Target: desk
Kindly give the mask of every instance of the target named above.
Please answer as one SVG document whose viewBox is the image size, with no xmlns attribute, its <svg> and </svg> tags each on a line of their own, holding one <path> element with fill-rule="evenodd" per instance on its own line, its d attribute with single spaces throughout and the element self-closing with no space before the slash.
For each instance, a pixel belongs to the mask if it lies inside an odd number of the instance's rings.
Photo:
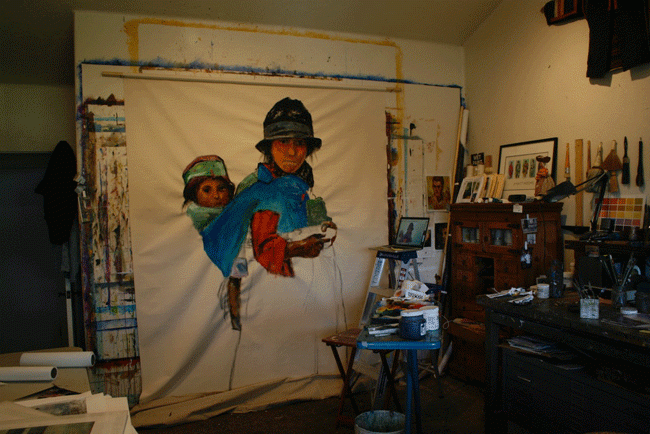
<svg viewBox="0 0 650 434">
<path fill-rule="evenodd" d="M 485 307 L 486 337 L 486 360 L 487 382 L 485 402 L 485 413 L 486 432 L 506 432 L 506 424 L 499 375 L 500 350 L 499 345 L 499 328 L 510 327 L 564 344 L 598 357 L 620 360 L 641 368 L 650 368 L 650 334 L 638 330 L 610 324 L 602 320 L 616 320 L 620 314 L 609 305 L 600 303 L 600 319 L 581 319 L 578 312 L 569 310 L 569 306 L 578 303 L 578 295 L 574 292 L 567 292 L 563 298 L 553 299 L 534 299 L 532 303 L 527 305 L 518 305 L 508 302 L 509 297 L 492 299 L 484 295 L 478 296 L 476 300 L 478 304 Z"/>
<path fill-rule="evenodd" d="M 357 347 L 361 349 L 367 349 L 376 351 L 397 350 L 405 350 L 407 353 L 407 376 L 406 419 L 405 434 L 411 434 L 411 422 L 412 412 L 415 411 L 417 430 L 418 434 L 422 434 L 422 428 L 420 407 L 419 376 L 417 357 L 417 350 L 435 350 L 439 349 L 441 345 L 440 340 L 430 341 L 423 340 L 419 341 L 404 340 L 397 335 L 393 335 L 378 337 L 370 335 L 367 330 L 363 330 L 359 335 L 357 339 Z M 383 369 L 387 376 L 391 370 Z"/>
</svg>

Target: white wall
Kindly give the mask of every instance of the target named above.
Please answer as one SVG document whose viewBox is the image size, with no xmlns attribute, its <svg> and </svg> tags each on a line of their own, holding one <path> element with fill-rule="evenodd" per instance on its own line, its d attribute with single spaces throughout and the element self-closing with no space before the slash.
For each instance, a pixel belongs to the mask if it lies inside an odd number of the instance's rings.
<svg viewBox="0 0 650 434">
<path fill-rule="evenodd" d="M 546 0 L 523 1 L 505 0 L 464 45 L 466 60 L 466 97 L 470 113 L 468 143 L 470 151 L 492 154 L 497 166 L 500 145 L 558 136 L 558 163 L 559 181 L 564 181 L 562 174 L 567 143 L 571 144 L 571 167 L 575 169 L 574 148 L 576 139 L 584 139 L 586 160 L 586 141 L 591 140 L 593 160 L 596 145 L 602 141 L 605 156 L 611 148 L 612 139 L 617 141 L 619 156 L 623 153 L 623 138 L 627 136 L 630 148 L 632 182 L 630 186 L 621 186 L 620 195 L 645 194 L 647 202 L 647 188 L 638 188 L 634 184 L 638 159 L 638 146 L 639 137 L 650 143 L 650 105 L 647 100 L 650 93 L 650 65 L 644 65 L 628 71 L 619 71 L 596 81 L 586 77 L 589 34 L 588 23 L 583 19 L 561 25 L 548 26 L 540 11 Z M 575 223 L 575 200 L 566 198 L 563 213 L 569 226 Z M 645 146 L 645 175 L 650 169 L 650 150 Z M 585 197 L 584 220 L 587 225 L 591 208 Z"/>
</svg>

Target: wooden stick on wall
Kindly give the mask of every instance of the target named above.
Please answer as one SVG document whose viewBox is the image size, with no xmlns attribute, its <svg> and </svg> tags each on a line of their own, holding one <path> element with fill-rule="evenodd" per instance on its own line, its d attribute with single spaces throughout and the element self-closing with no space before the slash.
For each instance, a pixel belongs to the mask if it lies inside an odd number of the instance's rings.
<svg viewBox="0 0 650 434">
<path fill-rule="evenodd" d="M 452 174 L 450 180 L 450 204 L 455 202 L 457 169 L 459 157 L 461 158 L 463 150 L 461 150 L 461 138 L 464 109 L 461 105 L 459 113 L 456 147 L 454 158 L 454 164 L 452 168 Z M 447 220 L 447 235 L 445 238 L 443 250 L 443 257 L 440 263 L 439 271 L 438 275 L 441 276 L 441 282 L 443 284 L 445 267 L 447 266 L 448 254 L 448 243 L 451 235 L 450 218 L 450 213 L 448 213 Z"/>
</svg>

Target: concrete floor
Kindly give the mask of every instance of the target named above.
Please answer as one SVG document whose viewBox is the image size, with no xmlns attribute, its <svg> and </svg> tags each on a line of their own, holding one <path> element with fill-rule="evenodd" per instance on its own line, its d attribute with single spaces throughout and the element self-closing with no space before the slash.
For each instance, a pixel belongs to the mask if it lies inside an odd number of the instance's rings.
<svg viewBox="0 0 650 434">
<path fill-rule="evenodd" d="M 335 429 L 338 406 L 338 398 L 329 398 L 324 400 L 293 403 L 257 412 L 221 415 L 208 420 L 170 427 L 160 428 L 141 428 L 137 431 L 142 434 L 203 434 L 225 433 L 268 434 L 318 434 L 323 433 L 346 434 L 354 433 L 354 426 L 341 426 Z M 439 397 L 435 378 L 430 375 L 420 381 L 423 432 L 441 434 L 484 434 L 484 399 L 483 390 L 476 385 L 466 383 L 447 375 L 441 376 L 444 398 Z M 369 392 L 360 392 L 356 398 L 361 412 L 370 410 L 371 397 Z M 401 381 L 397 388 L 400 402 L 405 409 L 405 385 Z M 352 410 L 348 400 L 346 406 L 346 413 L 352 416 Z M 411 432 L 416 432 L 414 424 Z"/>
</svg>

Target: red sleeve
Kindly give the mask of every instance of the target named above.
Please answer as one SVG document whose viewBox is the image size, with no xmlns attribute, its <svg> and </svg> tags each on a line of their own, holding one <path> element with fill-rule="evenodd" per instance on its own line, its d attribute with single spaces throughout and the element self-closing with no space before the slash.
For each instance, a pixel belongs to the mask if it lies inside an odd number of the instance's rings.
<svg viewBox="0 0 650 434">
<path fill-rule="evenodd" d="M 290 258 L 285 258 L 285 254 L 287 241 L 277 234 L 277 227 L 280 216 L 276 213 L 271 211 L 266 210 L 256 212 L 253 216 L 251 224 L 252 241 L 254 254 L 255 259 L 266 269 L 271 273 L 291 277 L 295 276 L 294 275 Z"/>
</svg>

